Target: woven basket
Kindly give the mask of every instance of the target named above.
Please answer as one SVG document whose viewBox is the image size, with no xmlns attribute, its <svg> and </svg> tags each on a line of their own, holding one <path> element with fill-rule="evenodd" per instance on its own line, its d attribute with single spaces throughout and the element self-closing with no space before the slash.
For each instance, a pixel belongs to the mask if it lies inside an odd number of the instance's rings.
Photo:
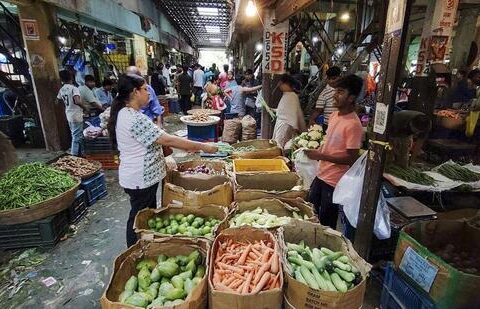
<svg viewBox="0 0 480 309">
<path fill-rule="evenodd" d="M 80 184 L 80 180 L 78 180 L 76 185 L 67 191 L 55 197 L 53 197 L 45 201 L 29 206 L 10 210 L 0 211 L 0 225 L 10 225 L 27 223 L 42 219 L 58 213 L 66 209 L 71 205 L 75 198 L 76 193 Z"/>
</svg>

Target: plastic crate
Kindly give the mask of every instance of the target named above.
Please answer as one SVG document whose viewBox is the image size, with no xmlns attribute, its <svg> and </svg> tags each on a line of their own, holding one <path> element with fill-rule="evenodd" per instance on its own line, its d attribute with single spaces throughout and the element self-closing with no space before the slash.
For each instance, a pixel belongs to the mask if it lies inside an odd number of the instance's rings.
<svg viewBox="0 0 480 309">
<path fill-rule="evenodd" d="M 86 197 L 87 205 L 90 206 L 96 203 L 100 199 L 107 195 L 107 192 L 105 178 L 105 174 L 100 172 L 88 179 L 81 182 L 80 188 L 85 191 Z"/>
<path fill-rule="evenodd" d="M 290 171 L 287 165 L 284 160 L 280 159 L 236 159 L 233 161 L 234 169 L 234 173 L 243 172 L 288 172 Z"/>
<path fill-rule="evenodd" d="M 88 212 L 86 196 L 86 192 L 81 189 L 77 191 L 75 199 L 71 206 L 68 208 L 67 213 L 69 221 L 69 223 L 74 224 L 78 223 L 86 214 Z"/>
<path fill-rule="evenodd" d="M 119 166 L 119 157 L 117 153 L 108 153 L 100 154 L 102 153 L 99 153 L 95 154 L 86 154 L 85 158 L 89 160 L 97 161 L 101 163 L 104 170 L 117 170 Z"/>
<path fill-rule="evenodd" d="M 55 215 L 39 220 L 30 223 L 13 225 L 0 225 L 0 249 L 16 249 L 32 247 L 41 247 L 50 248 L 56 245 L 56 244 L 65 233 L 69 225 L 67 213 L 65 210 Z"/>
<path fill-rule="evenodd" d="M 389 263 L 386 268 L 382 293 L 381 295 L 380 306 L 381 309 L 425 309 L 436 308 L 436 307 L 432 300 L 426 295 L 412 286 L 398 273 L 394 269 L 391 262 Z"/>
<path fill-rule="evenodd" d="M 85 153 L 88 154 L 108 154 L 116 152 L 116 150 L 111 141 L 109 137 L 98 137 L 94 139 L 85 139 Z"/>
<path fill-rule="evenodd" d="M 193 126 L 187 125 L 187 135 L 189 140 L 197 141 L 202 142 L 217 142 L 218 140 L 218 135 L 217 124 L 213 124 L 215 125 L 203 126 Z"/>
</svg>

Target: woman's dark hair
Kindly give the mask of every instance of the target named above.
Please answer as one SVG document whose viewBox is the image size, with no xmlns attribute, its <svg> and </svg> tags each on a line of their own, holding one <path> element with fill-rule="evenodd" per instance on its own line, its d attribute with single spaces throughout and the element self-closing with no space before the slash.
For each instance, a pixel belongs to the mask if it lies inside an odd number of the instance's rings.
<svg viewBox="0 0 480 309">
<path fill-rule="evenodd" d="M 292 75 L 288 74 L 284 74 L 280 76 L 279 82 L 287 84 L 293 89 L 298 90 L 300 89 L 300 85 L 299 81 L 295 79 Z"/>
<path fill-rule="evenodd" d="M 229 71 L 229 65 L 228 64 L 224 64 L 223 67 L 224 71 L 227 72 Z"/>
<path fill-rule="evenodd" d="M 118 114 L 122 108 L 124 108 L 128 102 L 131 94 L 135 89 L 140 89 L 146 82 L 143 77 L 133 74 L 124 74 L 119 77 L 117 85 L 118 94 L 113 101 L 111 108 L 110 114 L 110 118 L 109 122 L 107 126 L 110 138 L 115 146 L 117 144 L 116 135 L 116 127 Z"/>
<path fill-rule="evenodd" d="M 72 81 L 73 80 L 71 72 L 67 70 L 62 70 L 59 72 L 60 80 L 64 83 L 68 83 Z"/>
</svg>

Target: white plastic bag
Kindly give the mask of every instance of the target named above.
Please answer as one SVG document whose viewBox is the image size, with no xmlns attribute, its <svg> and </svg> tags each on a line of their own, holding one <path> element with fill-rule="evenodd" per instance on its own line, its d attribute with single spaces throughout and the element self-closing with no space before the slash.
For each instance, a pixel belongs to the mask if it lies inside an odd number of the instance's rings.
<svg viewBox="0 0 480 309">
<path fill-rule="evenodd" d="M 303 187 L 305 190 L 309 190 L 312 183 L 316 176 L 318 161 L 308 158 L 303 149 L 299 149 L 293 153 L 293 160 L 296 172 L 303 180 Z"/>
<path fill-rule="evenodd" d="M 342 177 L 337 184 L 333 194 L 333 203 L 338 204 L 343 206 L 343 211 L 349 222 L 353 227 L 357 227 L 358 218 L 363 187 L 368 152 L 364 152 Z M 391 234 L 390 227 L 390 213 L 385 199 L 382 192 L 379 197 L 375 219 L 374 228 L 374 233 L 378 239 L 389 239 Z"/>
</svg>

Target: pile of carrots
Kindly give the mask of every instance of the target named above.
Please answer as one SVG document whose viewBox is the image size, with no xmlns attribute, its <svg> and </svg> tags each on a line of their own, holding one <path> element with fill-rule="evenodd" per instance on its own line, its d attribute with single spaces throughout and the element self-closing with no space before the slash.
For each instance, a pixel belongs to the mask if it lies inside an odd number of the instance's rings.
<svg viewBox="0 0 480 309">
<path fill-rule="evenodd" d="M 268 241 L 242 242 L 235 242 L 230 239 L 224 242 L 220 242 L 215 259 L 212 282 L 216 290 L 226 292 L 241 294 L 256 294 L 260 292 L 276 288 L 280 288 L 280 277 L 281 275 L 279 257 L 272 242 Z"/>
<path fill-rule="evenodd" d="M 450 110 L 441 110 L 437 112 L 436 115 L 439 116 L 450 118 L 456 119 L 460 119 L 460 114 L 459 116 L 458 112 Z"/>
</svg>

